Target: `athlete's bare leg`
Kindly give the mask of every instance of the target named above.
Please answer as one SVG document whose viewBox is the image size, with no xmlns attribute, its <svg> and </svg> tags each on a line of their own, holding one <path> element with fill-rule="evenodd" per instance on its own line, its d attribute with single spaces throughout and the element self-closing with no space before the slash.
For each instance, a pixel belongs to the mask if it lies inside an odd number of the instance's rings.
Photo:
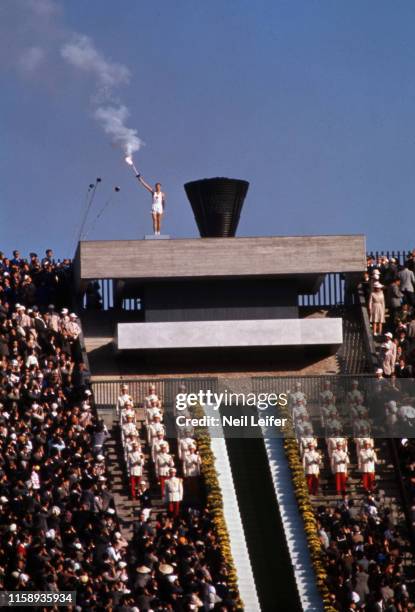
<svg viewBox="0 0 415 612">
<path fill-rule="evenodd" d="M 157 232 L 157 217 L 158 217 L 157 213 L 153 212 L 152 214 L 153 228 L 153 233 L 156 234 Z"/>
</svg>

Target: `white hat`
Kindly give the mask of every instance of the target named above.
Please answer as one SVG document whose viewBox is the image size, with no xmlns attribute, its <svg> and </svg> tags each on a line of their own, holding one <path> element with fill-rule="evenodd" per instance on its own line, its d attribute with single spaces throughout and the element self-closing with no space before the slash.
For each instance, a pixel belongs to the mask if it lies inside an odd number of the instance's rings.
<svg viewBox="0 0 415 612">
<path fill-rule="evenodd" d="M 61 511 L 59 507 L 55 505 L 55 506 L 52 507 L 52 514 L 56 515 L 54 516 L 59 516 L 61 513 Z"/>
<path fill-rule="evenodd" d="M 9 527 L 9 531 L 14 532 L 18 531 L 17 530 L 17 526 L 16 523 L 11 523 Z"/>
<path fill-rule="evenodd" d="M 118 562 L 118 567 L 122 569 L 126 567 L 127 567 L 127 563 L 123 561 L 119 561 L 121 562 Z"/>
<path fill-rule="evenodd" d="M 101 462 L 105 460 L 105 458 L 102 454 L 98 454 L 100 455 L 97 455 L 96 460 L 99 462 Z"/>
<path fill-rule="evenodd" d="M 382 373 L 383 375 L 383 369 L 381 368 L 377 368 L 376 371 L 377 375 L 378 374 Z"/>
<path fill-rule="evenodd" d="M 69 316 L 71 318 L 75 318 L 76 320 L 77 316 L 75 313 L 70 313 Z"/>
<path fill-rule="evenodd" d="M 0 502 L 2 503 L 6 503 L 8 502 L 8 498 L 4 496 L 1 496 L 0 498 Z"/>
<path fill-rule="evenodd" d="M 107 513 L 112 515 L 115 514 L 115 510 L 112 508 L 108 508 Z"/>
<path fill-rule="evenodd" d="M 69 312 L 67 308 L 62 308 L 61 313 L 62 314 L 68 314 L 68 312 Z"/>
<path fill-rule="evenodd" d="M 85 391 L 85 395 L 92 395 L 92 392 L 88 389 L 86 390 Z"/>
<path fill-rule="evenodd" d="M 387 337 L 391 339 L 393 338 L 393 334 L 391 332 L 387 332 L 383 335 L 385 335 L 385 337 Z"/>
<path fill-rule="evenodd" d="M 373 287 L 377 289 L 379 288 L 383 288 L 383 286 L 380 282 L 376 281 L 373 285 Z"/>
</svg>

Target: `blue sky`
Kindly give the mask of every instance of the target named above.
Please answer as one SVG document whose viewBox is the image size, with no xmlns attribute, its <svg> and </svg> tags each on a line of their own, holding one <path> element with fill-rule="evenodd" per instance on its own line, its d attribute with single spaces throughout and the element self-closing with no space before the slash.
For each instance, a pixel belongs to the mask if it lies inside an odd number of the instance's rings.
<svg viewBox="0 0 415 612">
<path fill-rule="evenodd" d="M 51 246 L 59 256 L 72 256 L 85 206 L 86 188 L 98 176 L 103 177 L 90 214 L 90 226 L 117 184 L 122 189 L 90 232 L 88 239 L 136 239 L 151 231 L 149 194 L 137 186 L 119 148 L 115 147 L 92 116 L 97 91 L 92 78 L 62 61 L 59 48 L 73 33 L 86 34 L 105 59 L 128 66 L 131 81 L 116 88 L 115 96 L 130 109 L 129 124 L 147 144 L 135 155 L 136 164 L 149 181 L 161 180 L 169 202 L 163 230 L 174 238 L 199 235 L 182 186 L 186 181 L 215 175 L 247 179 L 251 183 L 237 235 L 282 235 L 348 233 L 366 233 L 369 248 L 414 248 L 413 230 L 415 183 L 414 160 L 415 40 L 413 33 L 415 6 L 412 0 L 395 3 L 379 0 L 342 2 L 299 0 L 216 0 L 106 1 L 2 0 L 0 7 L 0 63 L 2 90 L 0 101 L 0 200 L 1 204 L 0 249 L 9 252 L 15 247 L 26 253 Z M 34 48 L 40 53 L 27 62 L 27 51 Z"/>
</svg>

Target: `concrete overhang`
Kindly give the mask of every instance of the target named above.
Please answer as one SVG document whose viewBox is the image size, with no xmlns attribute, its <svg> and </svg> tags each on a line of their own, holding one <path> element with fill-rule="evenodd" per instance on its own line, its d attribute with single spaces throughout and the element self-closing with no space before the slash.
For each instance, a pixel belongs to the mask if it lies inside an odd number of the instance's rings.
<svg viewBox="0 0 415 612">
<path fill-rule="evenodd" d="M 366 264 L 365 239 L 364 235 L 338 235 L 331 236 L 258 237 L 178 239 L 162 240 L 84 241 L 79 243 L 74 266 L 76 284 L 79 288 L 82 281 L 101 279 L 135 279 L 146 282 L 161 279 L 191 279 L 262 277 L 273 277 L 277 278 L 296 277 L 299 281 L 299 290 L 302 282 L 308 287 L 316 287 L 325 274 L 334 272 L 352 274 L 364 272 Z"/>
</svg>

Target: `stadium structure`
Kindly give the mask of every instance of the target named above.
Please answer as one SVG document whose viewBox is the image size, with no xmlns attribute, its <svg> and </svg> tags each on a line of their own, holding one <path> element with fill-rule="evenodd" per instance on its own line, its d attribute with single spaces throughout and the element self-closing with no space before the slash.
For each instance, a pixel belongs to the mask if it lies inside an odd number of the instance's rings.
<svg viewBox="0 0 415 612">
<path fill-rule="evenodd" d="M 184 185 L 201 237 L 196 239 L 148 238 L 140 240 L 80 241 L 73 261 L 71 297 L 81 330 L 79 349 L 98 419 L 105 423 L 106 441 L 94 444 L 94 458 L 104 462 L 113 519 L 126 549 L 112 547 L 102 566 L 104 574 L 121 571 L 124 588 L 113 603 L 110 585 L 106 590 L 107 609 L 92 600 L 79 576 L 80 609 L 151 610 L 244 610 L 248 612 L 303 611 L 393 610 L 391 601 L 399 601 L 402 610 L 410 610 L 414 597 L 414 532 L 411 483 L 407 473 L 401 438 L 409 438 L 411 423 L 391 422 L 384 405 L 408 403 L 414 395 L 412 378 L 403 386 L 378 372 L 380 343 L 373 337 L 368 314 L 366 237 L 360 235 L 235 237 L 238 221 L 249 185 L 246 181 L 218 178 L 195 181 Z M 256 423 L 268 413 L 285 420 L 282 427 L 274 427 L 269 420 L 255 427 L 232 427 L 232 421 L 241 417 Z M 362 478 L 366 438 L 376 457 L 374 480 Z M 338 453 L 347 453 L 347 481 L 337 477 L 335 466 Z M 307 451 L 319 454 L 318 469 L 307 472 Z M 177 480 L 185 488 L 176 498 L 168 495 Z M 208 402 L 188 400 L 201 392 L 217 399 Z M 149 484 L 146 496 L 134 491 L 140 480 Z M 273 408 L 268 401 L 272 393 L 285 400 Z M 178 415 L 195 420 L 183 427 L 178 424 Z M 219 406 L 218 397 L 233 396 L 229 404 Z M 403 264 L 407 254 L 398 252 L 391 254 Z M 166 464 L 160 460 L 167 442 Z M 185 404 L 178 409 L 177 397 Z"/>
</svg>

